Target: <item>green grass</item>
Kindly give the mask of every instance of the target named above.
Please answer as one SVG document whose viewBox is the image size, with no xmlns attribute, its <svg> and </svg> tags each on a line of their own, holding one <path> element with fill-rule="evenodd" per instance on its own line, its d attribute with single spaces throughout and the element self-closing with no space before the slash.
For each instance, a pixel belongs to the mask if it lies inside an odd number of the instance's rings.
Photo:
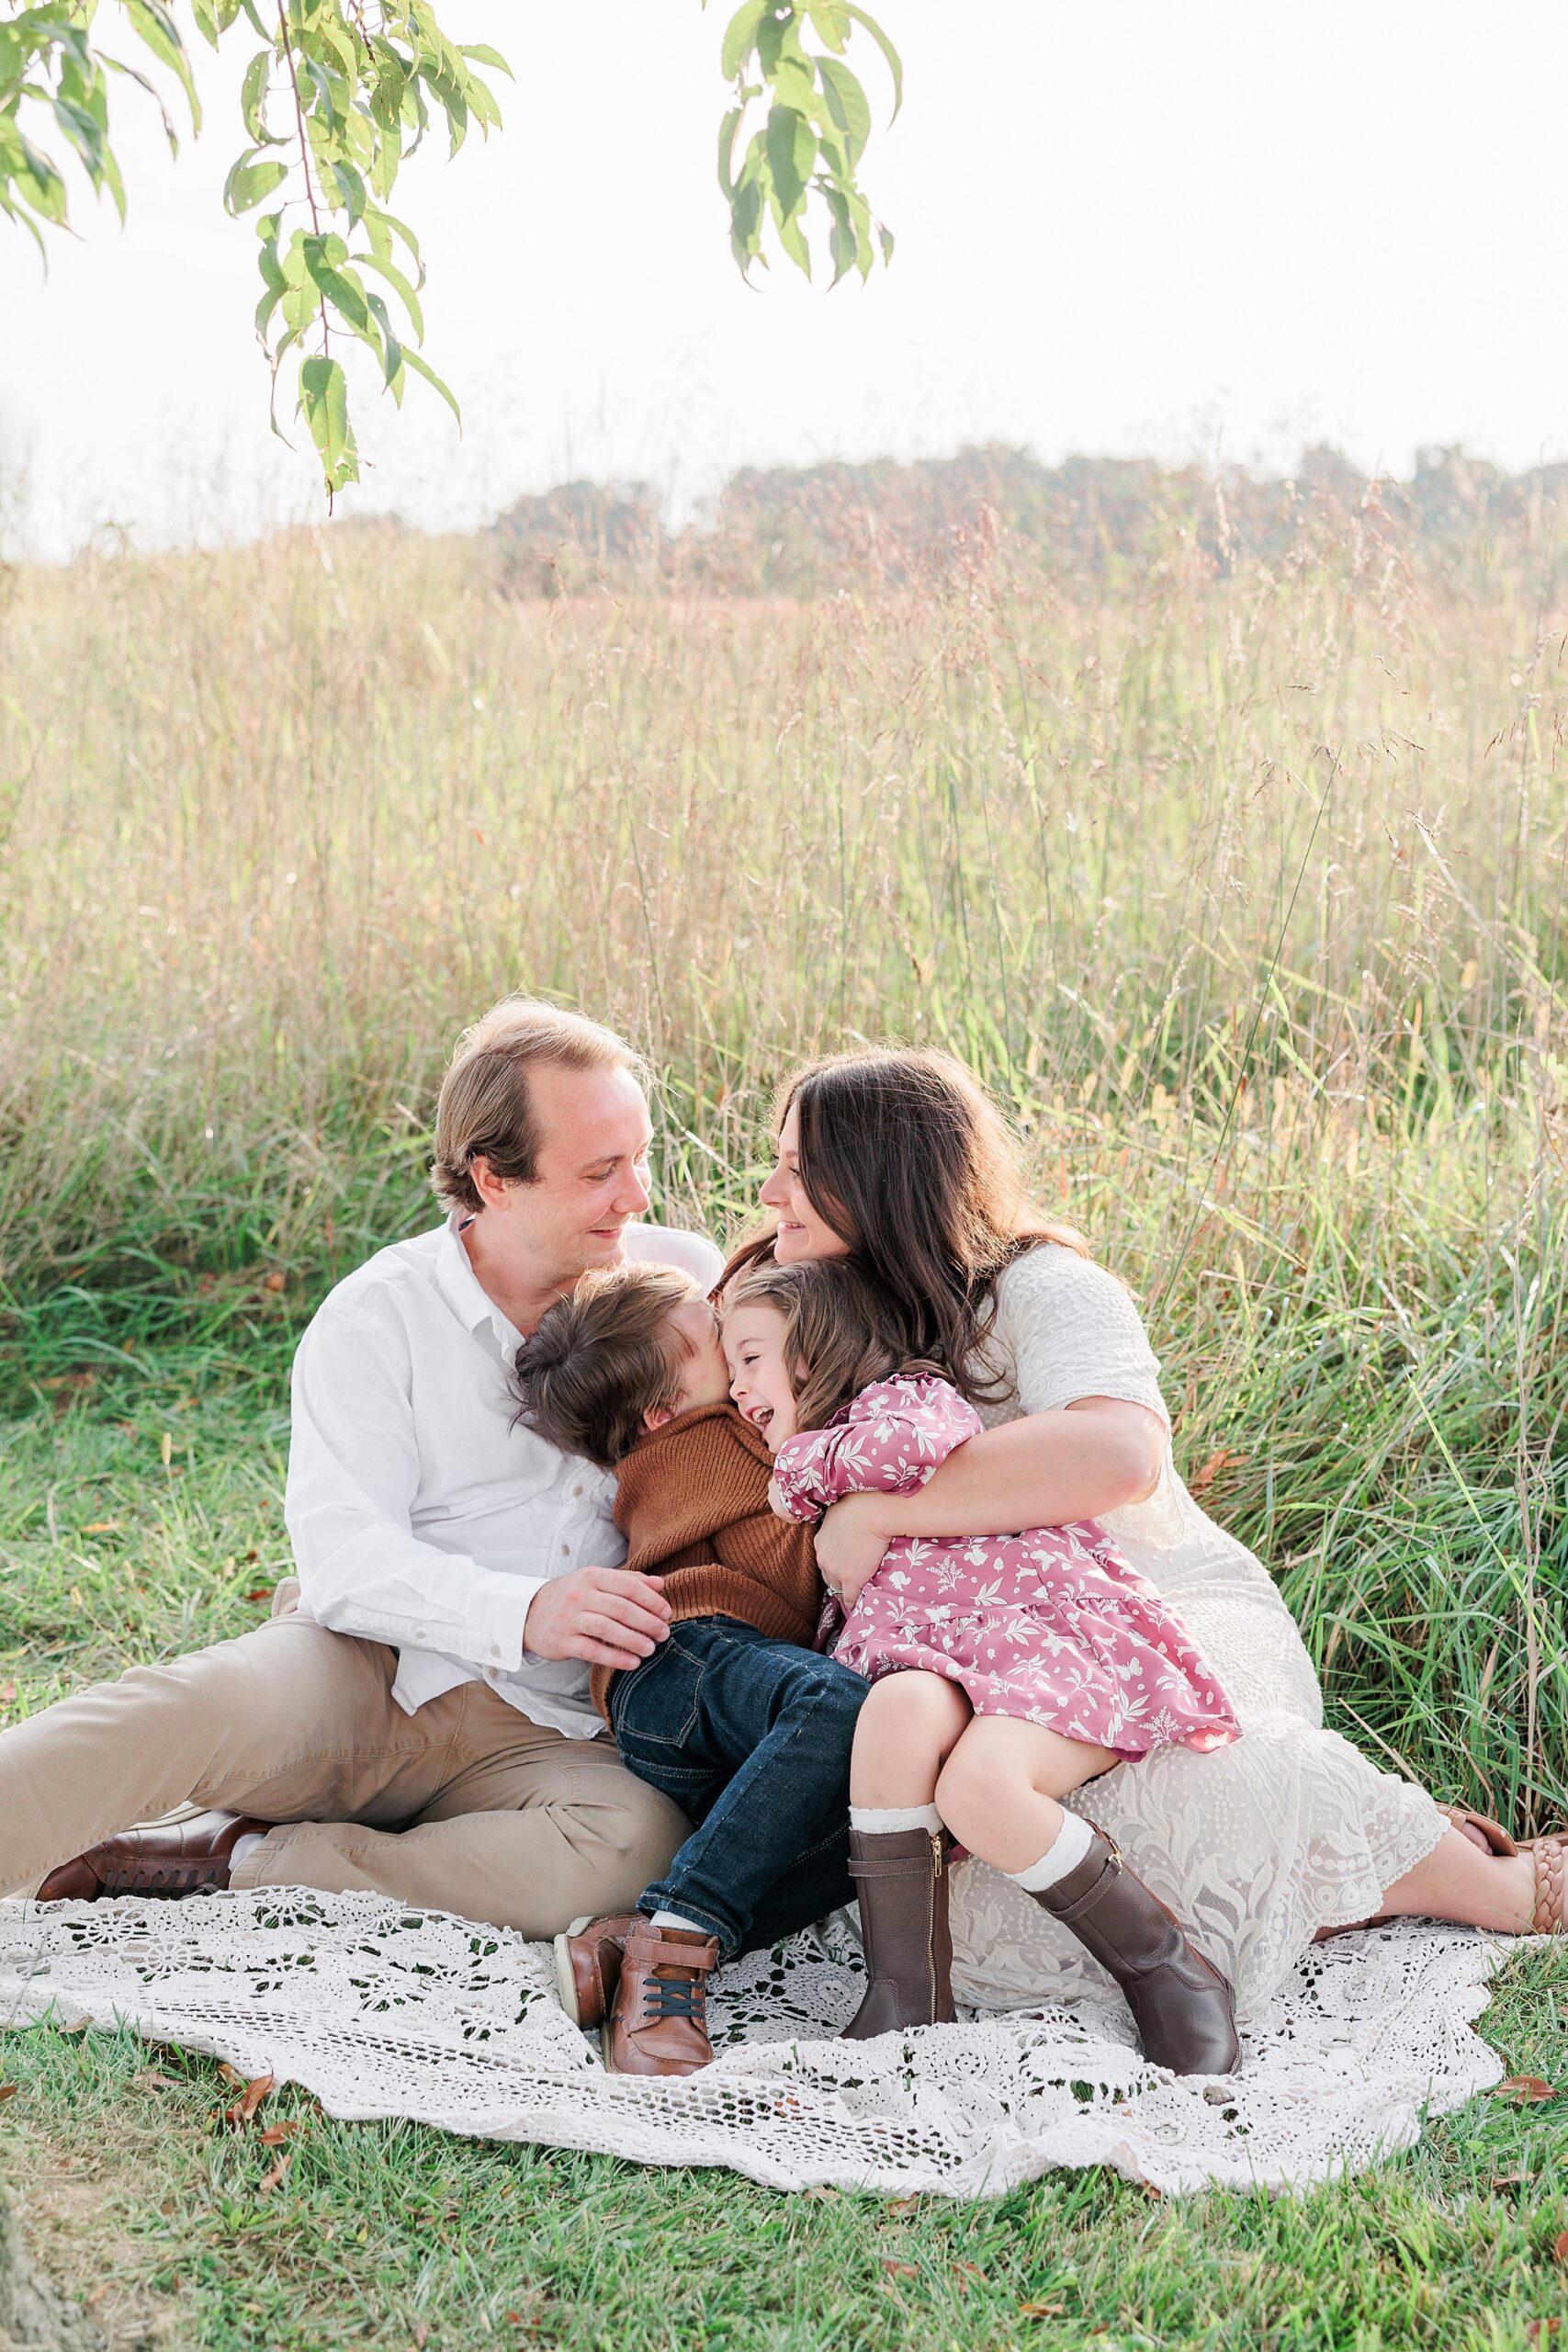
<svg viewBox="0 0 1568 2352">
<path fill-rule="evenodd" d="M 763 602 L 643 591 L 518 603 L 459 544 L 309 535 L 225 556 L 115 561 L 0 581 L 0 1693 L 13 1719 L 81 1682 L 254 1624 L 288 1557 L 280 1505 L 291 1340 L 331 1281 L 432 1214 L 423 1171 L 434 1088 L 456 1030 L 509 987 L 552 991 L 626 1027 L 659 1069 L 657 1178 L 664 1214 L 732 1233 L 752 1213 L 775 1080 L 798 1055 L 873 1035 L 946 1042 L 980 1069 L 1016 1119 L 1036 1195 L 1135 1286 L 1162 1354 L 1182 1467 L 1277 1576 L 1324 1675 L 1329 1720 L 1393 1767 L 1529 1827 L 1568 1814 L 1568 829 L 1558 525 L 1425 571 L 1378 541 L 1376 521 L 1221 573 L 1175 532 L 1136 570 L 1078 582 L 959 552 L 920 589 Z M 1563 2109 L 1476 2103 L 1401 2160 L 1313 2197 L 1156 2200 L 1098 2174 L 1057 2177 L 992 2207 L 777 2197 L 718 2177 L 640 2173 L 616 2163 L 306 2118 L 284 2186 L 261 2194 L 265 2152 L 211 2127 L 226 2096 L 210 2064 L 41 2030 L 10 2040 L 0 2150 L 57 2269 L 105 2292 L 115 2335 L 254 2348 L 324 2343 L 817 2346 L 1526 2346 L 1565 2318 Z M 1568 2083 L 1562 1964 L 1521 1955 L 1487 2022 L 1513 2068 Z"/>
</svg>

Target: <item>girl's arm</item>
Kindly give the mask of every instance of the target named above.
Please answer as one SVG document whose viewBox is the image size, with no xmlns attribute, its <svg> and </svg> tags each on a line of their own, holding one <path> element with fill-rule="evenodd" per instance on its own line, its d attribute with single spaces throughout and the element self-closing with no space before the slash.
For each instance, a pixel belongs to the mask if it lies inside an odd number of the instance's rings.
<svg viewBox="0 0 1568 2352">
<path fill-rule="evenodd" d="M 1166 1437 L 1165 1426 L 1151 1408 L 1118 1398 L 1090 1396 L 1059 1409 L 1032 1414 L 969 1438 L 915 1492 L 851 1494 L 823 1519 L 815 1544 L 824 1582 L 844 1588 L 864 1583 L 895 1537 L 994 1533 L 1094 1519 L 1147 1495 L 1158 1479 Z"/>
<path fill-rule="evenodd" d="M 826 1430 L 803 1433 L 784 1442 L 775 1456 L 772 1498 L 784 1516 L 809 1520 L 852 1493 L 909 1498 L 922 1487 L 934 1470 L 981 1430 L 978 1416 L 955 1389 L 942 1380 L 923 1378 L 874 1383 L 852 1401 L 846 1419 Z"/>
</svg>

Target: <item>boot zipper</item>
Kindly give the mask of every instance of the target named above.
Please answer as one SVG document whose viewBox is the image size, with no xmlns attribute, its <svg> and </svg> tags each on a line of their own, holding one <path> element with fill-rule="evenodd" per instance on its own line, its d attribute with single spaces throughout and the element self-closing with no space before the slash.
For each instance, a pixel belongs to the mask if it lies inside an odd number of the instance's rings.
<svg viewBox="0 0 1568 2352">
<path fill-rule="evenodd" d="M 936 1832 L 929 1832 L 932 1850 L 934 1877 L 940 1879 L 943 1872 L 943 1849 L 941 1834 Z"/>
</svg>

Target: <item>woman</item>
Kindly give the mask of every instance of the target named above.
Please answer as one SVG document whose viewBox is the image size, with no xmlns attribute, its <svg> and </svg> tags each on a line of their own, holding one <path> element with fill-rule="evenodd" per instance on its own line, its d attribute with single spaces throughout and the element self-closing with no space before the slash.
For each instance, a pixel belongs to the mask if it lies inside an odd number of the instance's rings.
<svg viewBox="0 0 1568 2352">
<path fill-rule="evenodd" d="M 1244 2008 L 1269 1997 L 1314 1938 L 1382 1916 L 1425 1915 L 1510 1933 L 1563 1929 L 1563 1845 L 1553 1838 L 1519 1851 L 1495 1824 L 1438 1807 L 1423 1789 L 1382 1771 L 1322 1723 L 1322 1695 L 1299 1631 L 1258 1560 L 1204 1514 L 1176 1473 L 1156 1361 L 1129 1295 L 1072 1234 L 1028 1209 L 1010 1141 L 998 1114 L 963 1066 L 940 1052 L 875 1051 L 818 1062 L 797 1074 L 784 1091 L 777 1165 L 761 1193 L 776 1227 L 744 1256 L 770 1250 L 783 1262 L 851 1254 L 905 1310 L 912 1353 L 945 1361 L 966 1384 L 986 1425 L 913 1495 L 851 1495 L 825 1516 L 818 1553 L 828 1585 L 865 1574 L 895 1535 L 955 1535 L 1095 1519 L 1176 1609 L 1229 1693 L 1245 1736 L 1208 1754 L 1175 1745 L 1102 1774 L 1066 1802 L 1111 1838 L 1228 1979 Z M 1000 2007 L 1070 1997 L 1090 1973 L 1068 1934 L 1007 1879 L 976 1863 L 957 1872 L 953 1891 L 955 1990 L 965 1999 Z"/>
</svg>

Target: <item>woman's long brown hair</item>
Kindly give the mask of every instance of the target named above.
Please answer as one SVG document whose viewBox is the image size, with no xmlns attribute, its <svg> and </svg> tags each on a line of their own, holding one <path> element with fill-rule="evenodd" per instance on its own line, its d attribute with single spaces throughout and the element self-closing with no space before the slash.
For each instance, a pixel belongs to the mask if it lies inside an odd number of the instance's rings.
<svg viewBox="0 0 1568 2352">
<path fill-rule="evenodd" d="M 972 1399 L 995 1402 L 1005 1391 L 987 1385 L 974 1362 L 995 1320 L 997 1278 L 1014 1259 L 1040 1242 L 1053 1242 L 1088 1257 L 1088 1245 L 1072 1227 L 1043 1218 L 1027 1201 L 1014 1143 L 998 1112 L 962 1062 L 940 1050 L 882 1048 L 829 1057 L 807 1066 L 786 1081 L 777 1105 L 777 1125 L 796 1111 L 799 1181 L 815 1212 L 848 1244 L 852 1260 L 897 1307 L 910 1355 L 939 1361 Z M 773 1250 L 771 1230 L 734 1253 L 720 1287 Z"/>
</svg>

